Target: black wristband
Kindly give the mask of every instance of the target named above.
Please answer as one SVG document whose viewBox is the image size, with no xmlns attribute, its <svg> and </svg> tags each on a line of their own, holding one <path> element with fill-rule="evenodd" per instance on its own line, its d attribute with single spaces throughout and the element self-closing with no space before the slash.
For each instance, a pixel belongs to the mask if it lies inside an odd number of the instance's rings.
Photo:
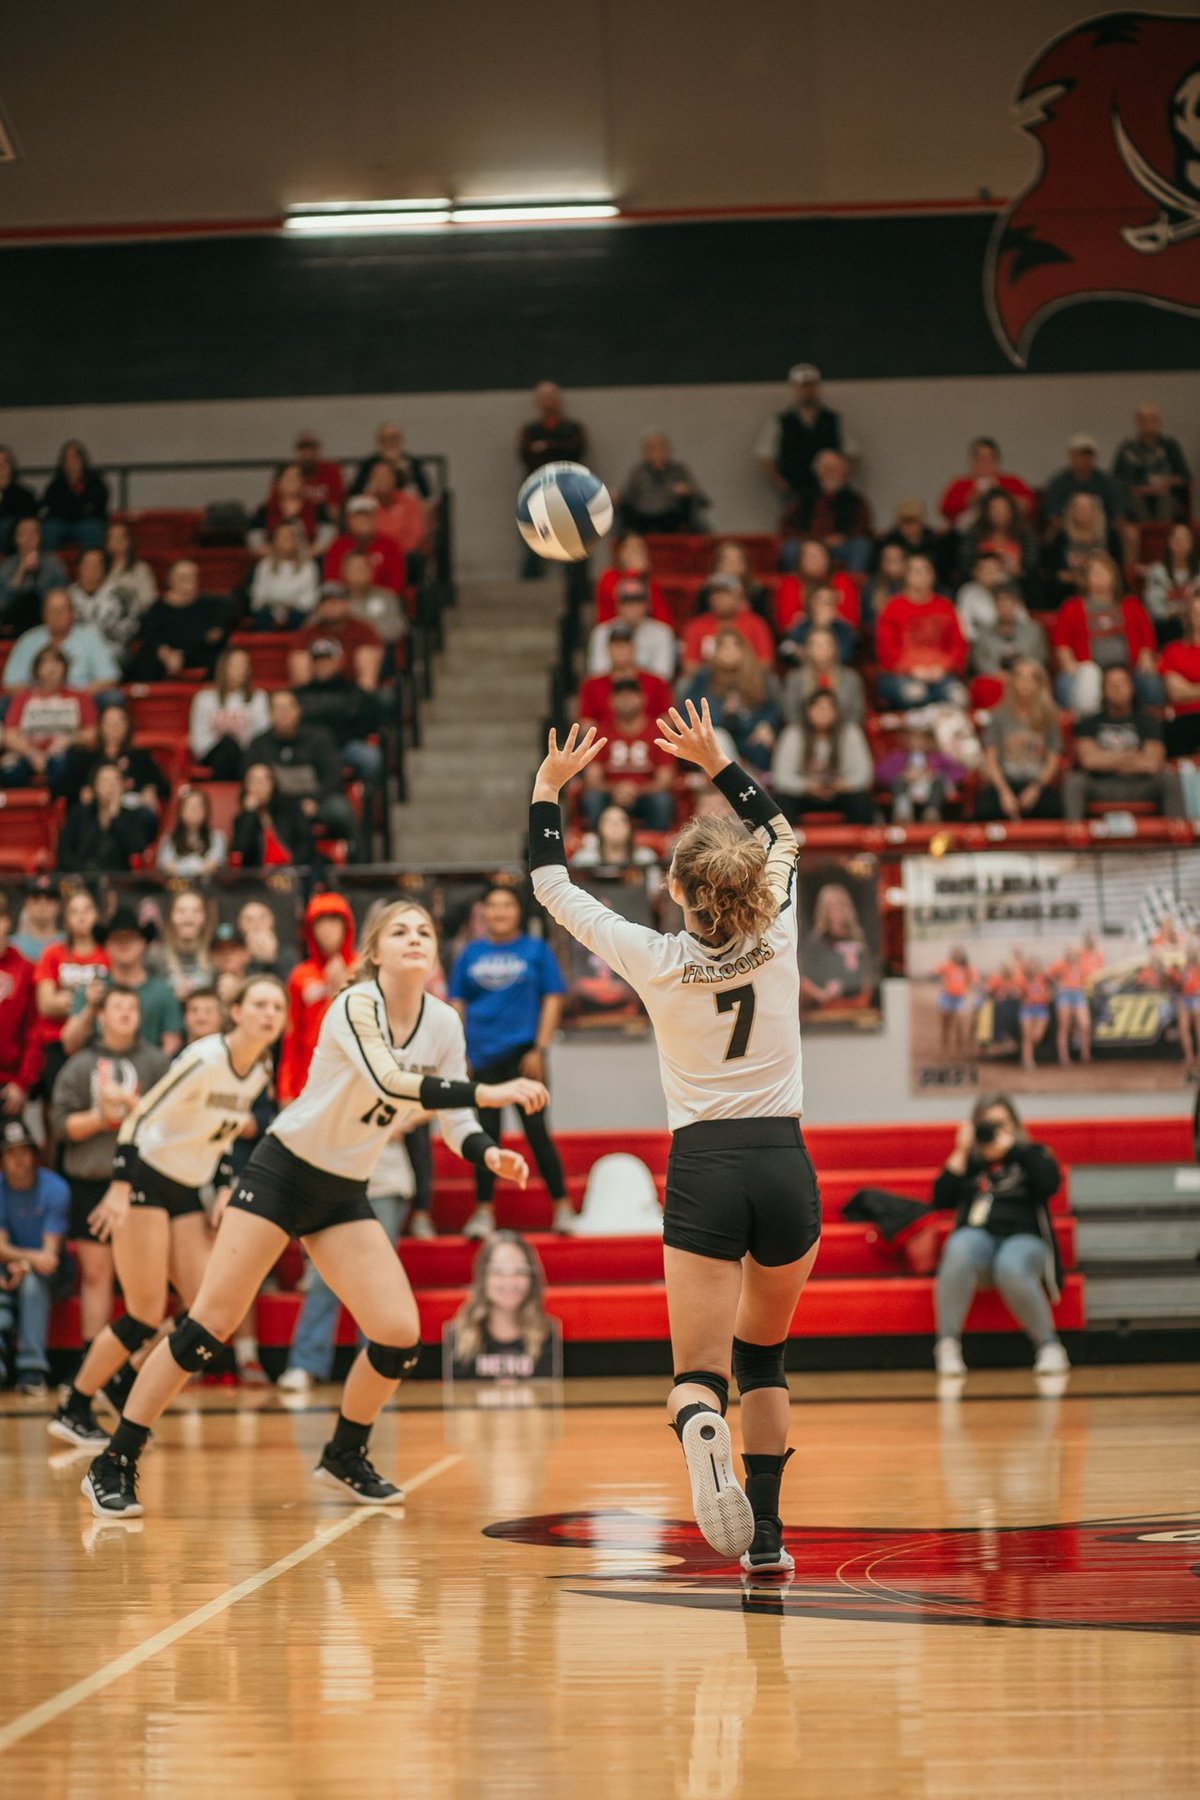
<svg viewBox="0 0 1200 1800">
<path fill-rule="evenodd" d="M 779 814 L 779 806 L 760 784 L 735 762 L 731 762 L 712 778 L 714 786 L 734 808 L 742 819 L 757 827 L 768 825 Z"/>
<path fill-rule="evenodd" d="M 425 1076 L 420 1085 L 419 1104 L 427 1111 L 467 1108 L 475 1106 L 476 1082 L 464 1080 L 450 1080 L 432 1076 Z"/>
<path fill-rule="evenodd" d="M 115 1147 L 112 1164 L 111 1179 L 115 1181 L 132 1181 L 137 1158 L 136 1148 L 131 1144 L 118 1143 Z"/>
<path fill-rule="evenodd" d="M 234 1170 L 231 1155 L 227 1151 L 221 1158 L 214 1177 L 214 1184 L 218 1189 L 227 1186 L 232 1186 L 234 1179 Z"/>
<path fill-rule="evenodd" d="M 464 1160 L 477 1166 L 484 1168 L 487 1152 L 495 1146 L 492 1139 L 483 1131 L 477 1131 L 469 1135 L 463 1142 L 460 1153 Z"/>
<path fill-rule="evenodd" d="M 562 815 L 559 802 L 532 802 L 530 809 L 529 834 L 529 865 L 531 869 L 556 865 L 566 866 Z"/>
</svg>

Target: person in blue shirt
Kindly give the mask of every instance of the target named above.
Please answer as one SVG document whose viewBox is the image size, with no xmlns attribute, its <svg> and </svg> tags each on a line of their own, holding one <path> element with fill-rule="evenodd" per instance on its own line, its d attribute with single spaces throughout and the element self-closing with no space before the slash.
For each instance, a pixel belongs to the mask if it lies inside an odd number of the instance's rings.
<svg viewBox="0 0 1200 1800">
<path fill-rule="evenodd" d="M 34 1139 L 21 1119 L 9 1119 L 0 1133 L 0 1338 L 17 1326 L 17 1387 L 24 1396 L 44 1396 L 48 1390 L 49 1365 L 46 1346 L 56 1276 L 60 1271 L 70 1211 L 70 1190 L 65 1179 L 38 1164 Z"/>
<path fill-rule="evenodd" d="M 559 965 L 548 944 L 524 933 L 521 901 L 509 886 L 493 885 L 483 900 L 484 938 L 466 945 L 454 965 L 447 994 L 464 1021 L 469 1061 L 476 1081 L 497 1082 L 521 1075 L 544 1082 L 546 1054 L 560 1020 L 565 985 Z M 567 1234 L 574 1226 L 574 1212 L 567 1197 L 562 1163 L 548 1130 L 545 1114 L 520 1114 L 534 1160 L 554 1203 L 553 1230 Z M 493 1205 L 494 1177 L 485 1168 L 476 1168 L 477 1207 L 464 1228 L 464 1236 L 486 1238 L 496 1229 Z M 499 1142 L 501 1112 L 480 1108 L 482 1129 Z"/>
</svg>

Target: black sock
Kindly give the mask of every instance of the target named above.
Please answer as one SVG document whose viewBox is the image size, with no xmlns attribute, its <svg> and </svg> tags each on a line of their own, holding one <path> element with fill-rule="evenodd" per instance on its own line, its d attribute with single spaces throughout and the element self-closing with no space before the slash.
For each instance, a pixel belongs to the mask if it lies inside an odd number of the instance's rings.
<svg viewBox="0 0 1200 1800">
<path fill-rule="evenodd" d="M 150 1427 L 141 1425 L 122 1417 L 109 1441 L 108 1453 L 118 1458 L 123 1457 L 136 1462 L 142 1451 L 150 1435 Z"/>
<path fill-rule="evenodd" d="M 372 1426 L 348 1420 L 340 1411 L 331 1442 L 331 1448 L 337 1453 L 343 1454 L 365 1451 Z"/>
<path fill-rule="evenodd" d="M 82 1393 L 73 1383 L 67 1395 L 64 1405 L 64 1410 L 69 1414 L 75 1416 L 86 1416 L 90 1411 L 94 1396 Z"/>
<path fill-rule="evenodd" d="M 718 1408 L 714 1405 L 708 1405 L 704 1403 L 696 1402 L 683 1406 L 672 1422 L 672 1428 L 681 1441 L 683 1428 L 691 1418 L 699 1414 L 712 1412 L 720 1416 Z"/>
<path fill-rule="evenodd" d="M 781 1455 L 744 1454 L 743 1459 L 747 1475 L 745 1491 L 751 1502 L 755 1519 L 779 1519 L 779 1494 L 783 1471 L 793 1452 L 790 1448 Z"/>
</svg>

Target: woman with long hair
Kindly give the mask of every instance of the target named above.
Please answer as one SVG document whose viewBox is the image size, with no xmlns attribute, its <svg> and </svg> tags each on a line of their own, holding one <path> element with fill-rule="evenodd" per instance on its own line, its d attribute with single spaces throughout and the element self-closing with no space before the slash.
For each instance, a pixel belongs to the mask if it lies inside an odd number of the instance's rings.
<svg viewBox="0 0 1200 1800">
<path fill-rule="evenodd" d="M 450 1326 L 452 1368 L 457 1379 L 525 1380 L 552 1373 L 552 1325 L 544 1307 L 545 1273 L 535 1250 L 517 1231 L 499 1230 L 482 1242 L 474 1263 L 470 1288 Z"/>
<path fill-rule="evenodd" d="M 1037 557 L 1035 542 L 1011 495 L 999 486 L 985 496 L 978 521 L 964 541 L 959 578 L 966 580 L 981 555 L 994 555 L 1001 561 L 1007 577 L 1026 585 L 1035 573 Z"/>
<path fill-rule="evenodd" d="M 252 740 L 270 729 L 269 705 L 266 691 L 255 686 L 251 659 L 246 649 L 234 646 L 226 649 L 217 660 L 213 683 L 198 690 L 191 701 L 188 732 L 191 754 L 197 762 L 208 767 L 214 780 L 231 781 L 240 778 L 245 752 Z"/>
<path fill-rule="evenodd" d="M 156 826 L 155 816 L 142 806 L 126 806 L 123 775 L 117 765 L 101 761 L 91 776 L 90 799 L 79 799 L 70 806 L 57 846 L 57 865 L 60 870 L 93 873 L 129 873 L 153 839 Z"/>
<path fill-rule="evenodd" d="M 257 1145 L 224 1213 L 213 1251 L 187 1321 L 151 1353 L 136 1382 L 108 1447 L 92 1464 L 84 1487 L 95 1511 L 102 1516 L 135 1516 L 142 1511 L 136 1492 L 137 1461 L 155 1421 L 193 1373 L 204 1369 L 220 1354 L 290 1237 L 299 1237 L 324 1279 L 354 1316 L 367 1339 L 348 1376 L 335 1429 L 316 1473 L 356 1503 L 386 1505 L 403 1501 L 402 1490 L 375 1471 L 366 1450 L 375 1419 L 420 1355 L 419 1317 L 407 1277 L 367 1199 L 367 1185 L 395 1126 L 417 1109 L 438 1111 L 445 1140 L 458 1155 L 524 1187 L 529 1173 L 523 1158 L 494 1144 L 479 1128 L 474 1107 L 516 1104 L 526 1111 L 542 1109 L 548 1096 L 542 1084 L 521 1078 L 492 1087 L 467 1080 L 463 1026 L 452 1008 L 425 991 L 438 962 L 437 928 L 425 909 L 403 899 L 380 908 L 364 933 L 355 979 L 329 1005 L 302 1093 L 278 1114 Z"/>
<path fill-rule="evenodd" d="M 1066 597 L 1081 592 L 1087 560 L 1094 554 L 1106 554 L 1119 564 L 1121 558 L 1120 540 L 1097 497 L 1085 490 L 1073 494 L 1064 512 L 1061 530 L 1049 545 L 1046 559 L 1047 587 L 1046 605 L 1053 609 Z"/>
<path fill-rule="evenodd" d="M 1056 784 L 1062 765 L 1063 740 L 1057 712 L 1045 667 L 1028 657 L 1015 660 L 1007 677 L 1002 703 L 992 711 L 984 736 L 984 771 L 986 779 L 976 795 L 974 817 L 978 821 L 1062 818 L 1062 802 Z"/>
<path fill-rule="evenodd" d="M 750 608 L 772 624 L 772 596 L 766 585 L 755 577 L 745 544 L 736 539 L 725 539 L 715 545 L 710 559 L 709 582 L 718 575 L 731 575 L 740 582 Z M 709 609 L 710 586 L 707 581 L 697 596 L 695 611 L 701 614 Z"/>
<path fill-rule="evenodd" d="M 276 977 L 249 977 L 229 1007 L 230 1027 L 222 1035 L 199 1038 L 179 1054 L 158 1082 L 137 1101 L 119 1129 L 111 1183 L 89 1216 L 89 1226 L 99 1242 L 110 1243 L 125 1303 L 124 1316 L 96 1333 L 71 1387 L 48 1427 L 51 1435 L 77 1445 L 100 1446 L 109 1441 L 91 1409 L 97 1393 L 152 1340 L 164 1319 L 169 1286 L 187 1308 L 197 1296 L 213 1240 L 199 1190 L 216 1181 L 215 1227 L 232 1191 L 228 1155 L 271 1076 L 270 1052 L 286 1023 L 286 993 Z"/>
<path fill-rule="evenodd" d="M 779 1518 L 779 1487 L 788 1456 L 789 1399 L 784 1356 L 795 1309 L 817 1254 L 821 1214 L 816 1178 L 801 1132 L 802 1092 L 795 890 L 797 843 L 785 819 L 752 776 L 728 760 L 718 741 L 706 704 L 658 720 L 660 748 L 702 770 L 739 816 L 695 819 L 679 834 L 667 880 L 672 898 L 683 910 L 685 930 L 666 935 L 629 923 L 572 883 L 564 855 L 560 791 L 598 756 L 605 742 L 573 725 L 561 749 L 553 732 L 535 783 L 530 815 L 530 863 L 536 899 L 555 919 L 641 996 L 656 1035 L 672 1140 L 665 1199 L 664 1260 L 675 1374 L 667 1409 L 687 1463 L 697 1524 L 709 1545 L 751 1571 L 792 1569 Z M 725 1414 L 731 1373 L 739 1380 L 747 1491 L 736 1480 Z"/>
<path fill-rule="evenodd" d="M 307 866 L 315 859 L 315 850 L 310 826 L 300 809 L 280 795 L 272 766 L 264 763 L 251 763 L 242 777 L 239 810 L 234 819 L 231 840 L 231 855 L 243 869 L 259 869 L 292 864 Z"/>
<path fill-rule="evenodd" d="M 181 1002 L 194 988 L 210 986 L 214 980 L 214 970 L 210 954 L 213 925 L 205 898 L 194 889 L 186 888 L 174 894 L 169 905 L 164 927 L 161 959 L 164 973 Z"/>
<path fill-rule="evenodd" d="M 1101 551 L 1085 557 L 1079 592 L 1063 604 L 1053 624 L 1052 641 L 1057 669 L 1056 694 L 1060 704 L 1080 717 L 1102 710 L 1102 688 L 1106 671 L 1118 665 L 1129 669 L 1139 706 L 1162 706 L 1166 694 L 1157 668 L 1155 631 L 1145 608 L 1136 597 L 1123 593 L 1123 574 L 1116 560 Z"/>
<path fill-rule="evenodd" d="M 1146 570 L 1143 588 L 1144 603 L 1154 622 L 1160 649 L 1186 635 L 1190 602 L 1200 580 L 1200 549 L 1193 526 L 1181 521 L 1172 525 L 1167 534 L 1161 558 Z"/>
<path fill-rule="evenodd" d="M 78 757 L 73 790 L 74 794 L 91 787 L 98 766 L 108 763 L 121 773 L 126 807 L 139 807 L 146 815 L 144 822 L 152 830 L 157 821 L 159 807 L 170 797 L 171 785 L 154 754 L 136 744 L 133 719 L 127 705 L 119 699 L 109 699 L 98 709 L 95 742 L 89 754 Z"/>
<path fill-rule="evenodd" d="M 185 788 L 180 795 L 174 826 L 159 843 L 156 858 L 158 868 L 169 876 L 191 881 L 206 879 L 224 867 L 227 859 L 228 847 L 225 833 L 212 825 L 210 798 L 203 785 Z"/>
<path fill-rule="evenodd" d="M 302 527 L 296 520 L 281 520 L 273 529 L 268 550 L 256 566 L 250 588 L 251 623 L 259 630 L 295 631 L 305 624 L 315 609 L 319 595 L 318 572 Z"/>
<path fill-rule="evenodd" d="M 107 561 L 105 590 L 116 596 L 122 615 L 137 623 L 158 596 L 158 584 L 152 567 L 141 557 L 133 530 L 126 520 L 112 517 L 108 522 L 104 545 Z"/>
<path fill-rule="evenodd" d="M 819 888 L 813 910 L 813 923 L 801 946 L 801 989 L 806 1004 L 815 1007 L 851 1002 L 861 1003 L 873 993 L 879 973 L 878 959 L 872 951 L 849 888 L 841 881 L 828 881 Z"/>
<path fill-rule="evenodd" d="M 683 696 L 697 705 L 707 699 L 716 729 L 727 735 L 736 757 L 762 774 L 770 767 L 772 753 L 782 720 L 774 690 L 775 684 L 740 633 L 730 628 L 718 630 L 707 665 L 695 673 Z"/>
<path fill-rule="evenodd" d="M 1037 1052 L 1048 1031 L 1053 993 L 1053 989 L 1040 960 L 1034 957 L 1025 957 L 1020 973 L 1021 987 L 1021 1000 L 1019 1014 L 1022 1068 L 1027 1072 L 1035 1071 Z"/>
<path fill-rule="evenodd" d="M 43 951 L 35 967 L 35 993 L 39 1022 L 39 1033 L 45 1059 L 43 1087 L 48 1094 L 65 1059 L 60 1042 L 64 1023 L 72 1012 L 77 989 L 84 988 L 108 968 L 109 958 L 98 938 L 99 909 L 89 889 L 80 886 L 67 894 L 62 908 L 63 938 L 50 943 Z"/>
<path fill-rule="evenodd" d="M 939 1376 L 958 1379 L 966 1375 L 960 1338 L 970 1305 L 979 1286 L 995 1287 L 1036 1347 L 1035 1371 L 1043 1375 L 1063 1375 L 1070 1367 L 1054 1323 L 1050 1302 L 1059 1298 L 1062 1271 L 1048 1206 L 1061 1184 L 1060 1170 L 1050 1151 L 1030 1140 L 1013 1100 L 1003 1093 L 983 1094 L 958 1129 L 954 1147 L 934 1186 L 933 1207 L 955 1209 L 955 1226 L 943 1248 L 936 1281 L 937 1338 L 935 1360 Z"/>
<path fill-rule="evenodd" d="M 624 806 L 609 805 L 600 813 L 594 830 L 585 834 L 572 859 L 574 865 L 581 868 L 602 867 L 620 869 L 651 866 L 657 863 L 657 854 L 649 845 L 637 845 L 633 818 Z"/>
<path fill-rule="evenodd" d="M 784 727 L 776 744 L 770 775 L 772 788 L 784 803 L 784 810 L 794 824 L 813 811 L 838 813 L 849 824 L 869 825 L 873 822 L 873 763 L 866 737 L 858 723 L 843 719 L 834 690 L 817 687 L 804 700 L 801 721 Z"/>
<path fill-rule="evenodd" d="M 93 468 L 87 449 L 79 439 L 72 438 L 65 441 L 60 450 L 56 470 L 41 496 L 40 509 L 43 526 L 43 544 L 47 550 L 57 550 L 68 543 L 82 548 L 103 546 L 109 507 L 109 490 L 104 478 Z"/>
</svg>

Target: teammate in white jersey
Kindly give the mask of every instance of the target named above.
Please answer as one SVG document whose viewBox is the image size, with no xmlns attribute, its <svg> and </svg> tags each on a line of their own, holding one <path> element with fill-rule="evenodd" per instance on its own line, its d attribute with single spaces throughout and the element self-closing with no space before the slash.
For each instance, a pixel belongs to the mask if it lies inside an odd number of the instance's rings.
<svg viewBox="0 0 1200 1800">
<path fill-rule="evenodd" d="M 769 795 L 721 750 L 705 701 L 700 712 L 690 703 L 658 722 L 660 748 L 702 769 L 754 834 L 733 818 L 694 819 L 679 836 L 668 878 L 671 895 L 683 910 L 686 930 L 667 936 L 628 922 L 571 883 L 563 848 L 559 793 L 598 753 L 605 741 L 574 726 L 560 750 L 554 733 L 535 785 L 529 826 L 534 893 L 545 910 L 637 990 L 655 1030 L 672 1138 L 664 1210 L 664 1260 L 675 1374 L 667 1408 L 685 1454 L 698 1524 L 707 1541 L 723 1554 L 740 1557 L 747 1572 L 792 1570 L 779 1519 L 779 1489 L 788 1451 L 789 1403 L 784 1354 L 793 1314 L 819 1248 L 820 1206 L 816 1176 L 800 1130 L 802 1099 L 795 881 L 796 839 Z M 740 1385 L 746 1492 L 735 1478 L 725 1414 L 731 1373 Z"/>
<path fill-rule="evenodd" d="M 100 1516 L 135 1516 L 143 1511 L 136 1494 L 137 1461 L 152 1425 L 192 1373 L 202 1370 L 220 1353 L 290 1236 L 300 1237 L 323 1278 L 353 1314 L 368 1340 L 347 1377 L 336 1427 L 314 1473 L 359 1503 L 392 1504 L 403 1500 L 401 1489 L 378 1474 L 366 1453 L 371 1427 L 403 1376 L 417 1364 L 420 1348 L 419 1316 L 407 1276 L 367 1199 L 367 1183 L 395 1126 L 417 1110 L 438 1111 L 445 1139 L 458 1154 L 523 1187 L 529 1171 L 521 1156 L 498 1147 L 481 1129 L 473 1107 L 515 1104 L 528 1111 L 543 1108 L 549 1096 L 541 1083 L 521 1078 L 492 1086 L 467 1080 L 464 1029 L 453 1009 L 424 990 L 437 962 L 436 928 L 425 908 L 402 900 L 381 908 L 364 935 L 355 981 L 334 999 L 326 1012 L 303 1091 L 273 1122 L 253 1153 L 226 1209 L 208 1268 L 187 1320 L 147 1358 L 107 1449 L 95 1459 L 82 1485 Z"/>
<path fill-rule="evenodd" d="M 119 1129 L 111 1184 L 88 1220 L 101 1242 L 111 1239 L 126 1311 L 94 1338 L 70 1390 L 47 1427 L 51 1435 L 77 1445 L 104 1446 L 110 1437 L 95 1418 L 91 1402 L 124 1364 L 154 1338 L 165 1314 L 169 1285 L 187 1308 L 195 1301 L 210 1254 L 212 1235 L 199 1190 L 216 1179 L 219 1190 L 213 1218 L 218 1221 L 232 1189 L 228 1153 L 270 1077 L 268 1053 L 281 1034 L 287 1017 L 286 991 L 274 976 L 258 976 L 247 981 L 230 1007 L 231 1030 L 192 1042 L 130 1112 Z"/>
</svg>

